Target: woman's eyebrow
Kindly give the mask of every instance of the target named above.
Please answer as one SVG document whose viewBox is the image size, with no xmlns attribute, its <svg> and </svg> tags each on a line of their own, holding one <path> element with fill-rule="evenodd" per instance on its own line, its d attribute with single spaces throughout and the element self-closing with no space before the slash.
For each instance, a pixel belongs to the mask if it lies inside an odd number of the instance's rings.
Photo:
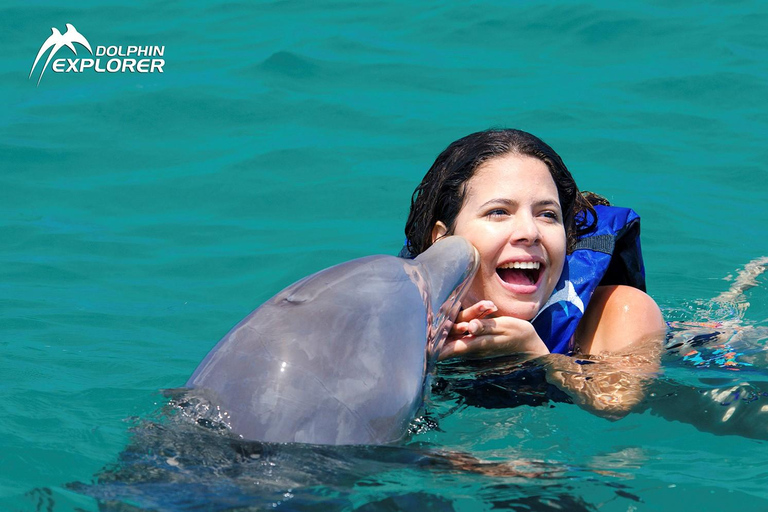
<svg viewBox="0 0 768 512">
<path fill-rule="evenodd" d="M 545 199 L 543 200 L 537 201 L 534 205 L 539 207 L 548 206 L 555 207 L 559 209 L 561 208 L 560 202 L 552 199 Z"/>
<path fill-rule="evenodd" d="M 510 199 L 504 198 L 493 198 L 480 205 L 479 208 L 482 209 L 491 205 L 496 206 L 502 205 L 505 206 L 515 206 L 519 203 Z"/>
<path fill-rule="evenodd" d="M 480 205 L 478 209 L 482 209 L 491 206 L 508 206 L 512 207 L 518 205 L 518 202 L 507 198 L 493 198 Z M 559 201 L 552 199 L 543 199 L 536 202 L 532 204 L 537 207 L 545 207 L 549 206 L 552 207 L 561 208 Z"/>
</svg>

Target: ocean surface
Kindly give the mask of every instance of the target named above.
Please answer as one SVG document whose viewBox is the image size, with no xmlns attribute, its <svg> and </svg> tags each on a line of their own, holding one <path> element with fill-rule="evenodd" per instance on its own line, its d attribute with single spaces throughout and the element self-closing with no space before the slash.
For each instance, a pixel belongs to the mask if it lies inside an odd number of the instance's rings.
<svg viewBox="0 0 768 512">
<path fill-rule="evenodd" d="M 763 274 L 745 295 L 750 307 L 737 314 L 712 303 L 749 261 L 768 255 L 768 36 L 768 3 L 752 1 L 439 2 L 26 2 L 7 0 L 0 7 L 0 377 L 0 509 L 14 511 L 97 511 L 99 499 L 112 510 L 559 510 L 768 510 L 768 393 L 768 334 L 768 281 Z M 580 185 L 640 213 L 649 291 L 672 321 L 683 322 L 734 321 L 740 331 L 725 344 L 702 329 L 680 327 L 669 336 L 687 349 L 670 349 L 645 410 L 611 423 L 567 403 L 548 400 L 492 408 L 472 404 L 453 392 L 435 394 L 429 418 L 404 446 L 350 450 L 238 448 L 217 445 L 210 434 L 176 427 L 162 439 L 163 389 L 180 387 L 215 343 L 246 314 L 289 283 L 330 265 L 370 254 L 399 252 L 411 194 L 439 152 L 460 136 L 489 127 L 514 127 L 533 132 L 558 150 Z M 53 26 L 63 34 L 69 22 L 93 47 L 162 46 L 163 73 L 54 72 L 53 60 L 40 76 L 47 54 L 31 69 Z M 55 58 L 95 58 L 80 43 L 60 44 Z M 722 432 L 729 407 L 753 430 Z M 653 412 L 667 398 L 681 403 L 675 419 Z M 197 471 L 174 469 L 183 452 L 195 460 Z M 723 360 L 718 349 L 737 353 Z"/>
</svg>

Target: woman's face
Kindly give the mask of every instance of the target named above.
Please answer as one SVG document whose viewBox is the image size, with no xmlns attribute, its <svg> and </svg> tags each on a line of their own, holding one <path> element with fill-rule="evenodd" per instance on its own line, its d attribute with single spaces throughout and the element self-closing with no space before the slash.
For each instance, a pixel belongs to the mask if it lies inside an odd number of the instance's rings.
<svg viewBox="0 0 768 512">
<path fill-rule="evenodd" d="M 550 296 L 561 274 L 566 254 L 566 238 L 558 192 L 547 166 L 540 160 L 524 155 L 509 154 L 491 159 L 480 166 L 468 182 L 463 205 L 456 219 L 453 234 L 464 236 L 476 247 L 480 255 L 480 267 L 465 301 L 465 306 L 481 300 L 492 300 L 498 308 L 498 314 L 527 320 L 531 320 Z M 433 240 L 446 233 L 445 225 L 439 221 L 433 230 Z"/>
</svg>

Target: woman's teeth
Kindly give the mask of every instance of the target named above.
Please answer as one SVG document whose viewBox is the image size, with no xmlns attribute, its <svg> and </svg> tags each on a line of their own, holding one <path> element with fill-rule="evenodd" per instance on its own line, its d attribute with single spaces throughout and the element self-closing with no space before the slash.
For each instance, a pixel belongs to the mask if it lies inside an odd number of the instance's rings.
<svg viewBox="0 0 768 512">
<path fill-rule="evenodd" d="M 539 262 L 510 262 L 499 266 L 496 271 L 500 278 L 508 284 L 525 285 L 531 285 L 537 283 L 539 278 L 542 264 Z"/>
<path fill-rule="evenodd" d="M 502 269 L 534 269 L 538 270 L 541 266 L 540 262 L 513 262 L 501 265 L 497 268 Z"/>
</svg>

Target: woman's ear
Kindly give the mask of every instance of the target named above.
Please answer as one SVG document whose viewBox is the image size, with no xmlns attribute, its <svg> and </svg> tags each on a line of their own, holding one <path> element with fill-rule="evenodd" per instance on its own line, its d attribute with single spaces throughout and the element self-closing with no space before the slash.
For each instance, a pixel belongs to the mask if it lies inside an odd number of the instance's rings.
<svg viewBox="0 0 768 512">
<path fill-rule="evenodd" d="M 441 221 L 437 221 L 434 226 L 432 232 L 432 243 L 441 238 L 447 235 L 448 230 L 446 225 Z"/>
</svg>

